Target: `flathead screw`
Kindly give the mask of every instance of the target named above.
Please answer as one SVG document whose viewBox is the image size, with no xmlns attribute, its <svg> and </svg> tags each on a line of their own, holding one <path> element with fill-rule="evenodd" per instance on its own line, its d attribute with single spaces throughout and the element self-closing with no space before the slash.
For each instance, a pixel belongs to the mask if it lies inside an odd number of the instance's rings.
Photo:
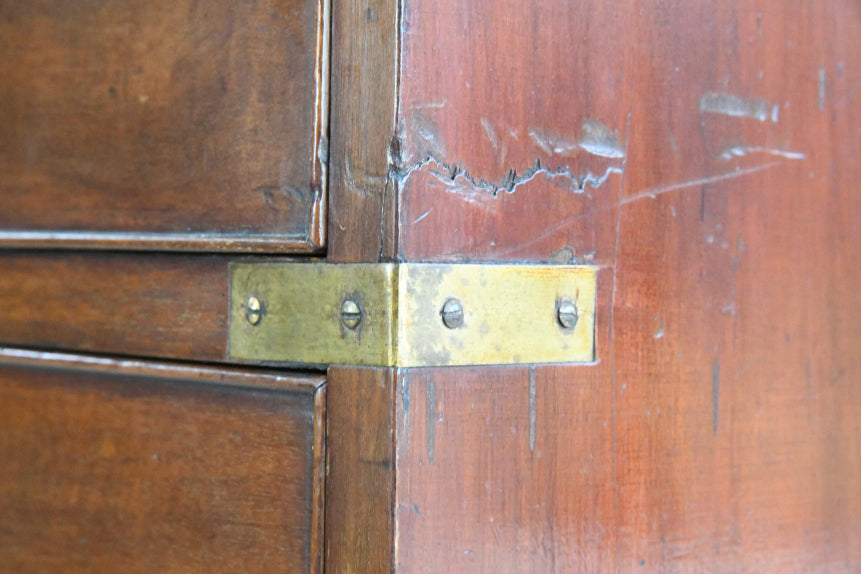
<svg viewBox="0 0 861 574">
<path fill-rule="evenodd" d="M 450 329 L 456 329 L 462 325 L 464 316 L 463 309 L 460 301 L 455 298 L 449 298 L 444 304 L 440 312 L 444 325 Z"/>
<path fill-rule="evenodd" d="M 362 319 L 362 310 L 359 304 L 354 299 L 348 299 L 343 302 L 341 310 L 341 319 L 344 326 L 354 331 L 359 325 Z"/>
<path fill-rule="evenodd" d="M 245 315 L 248 322 L 253 326 L 259 324 L 262 319 L 264 311 L 263 310 L 263 306 L 261 302 L 257 297 L 252 296 L 247 299 L 245 306 Z"/>
<path fill-rule="evenodd" d="M 557 319 L 559 323 L 564 329 L 571 330 L 576 326 L 578 319 L 577 307 L 572 301 L 564 300 L 557 304 Z"/>
</svg>

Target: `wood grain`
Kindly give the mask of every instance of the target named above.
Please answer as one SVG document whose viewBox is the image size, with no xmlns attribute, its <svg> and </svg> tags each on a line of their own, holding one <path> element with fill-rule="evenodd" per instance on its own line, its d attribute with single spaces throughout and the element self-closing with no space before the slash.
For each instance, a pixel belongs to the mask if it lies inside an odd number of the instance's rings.
<svg viewBox="0 0 861 574">
<path fill-rule="evenodd" d="M 7 252 L 0 253 L 0 343 L 19 346 L 206 361 L 226 361 L 229 280 L 228 259 L 211 256 L 180 256 L 109 253 Z"/>
<path fill-rule="evenodd" d="M 314 521 L 315 395 L 323 381 L 321 376 L 285 376 L 254 372 L 186 367 L 152 363 L 129 369 L 121 362 L 104 360 L 97 371 L 90 370 L 91 358 L 1 350 L 0 357 L 0 465 L 0 508 L 0 569 L 17 572 L 233 572 L 312 571 L 312 529 Z"/>
<path fill-rule="evenodd" d="M 49 232 L 71 234 L 75 242 L 101 248 L 142 240 L 152 249 L 213 250 L 235 248 L 250 251 L 314 251 L 323 243 L 328 89 L 328 15 L 325 1 L 305 0 L 211 3 L 126 0 L 121 2 L 73 4 L 55 0 L 0 3 L 0 101 L 0 172 L 0 240 L 16 245 L 55 246 L 62 241 Z"/>
<path fill-rule="evenodd" d="M 852 56 L 861 52 L 861 16 L 857 3 L 749 2 L 622 2 L 411 0 L 404 7 L 399 113 L 399 257 L 406 260 L 576 262 L 599 266 L 597 361 L 592 365 L 527 369 L 460 369 L 409 372 L 398 381 L 396 564 L 399 571 L 543 572 L 552 571 L 856 571 L 861 563 L 856 537 L 861 528 L 860 386 L 861 303 L 852 291 L 861 274 L 852 261 L 859 237 L 858 90 L 861 76 Z"/>
<path fill-rule="evenodd" d="M 494 367 L 480 368 L 414 369 L 402 375 L 398 381 L 397 455 L 397 531 L 395 561 L 398 572 L 611 572 L 615 551 L 612 433 L 609 394 L 592 367 Z"/>
<path fill-rule="evenodd" d="M 330 166 L 331 193 L 329 227 L 332 231 L 327 256 L 334 262 L 369 262 L 393 258 L 395 250 L 396 209 L 394 181 L 391 177 L 390 158 L 398 153 L 390 148 L 396 139 L 398 61 L 400 10 L 398 0 L 371 0 L 359 3 L 348 0 L 333 0 L 332 103 Z"/>
<path fill-rule="evenodd" d="M 393 461 L 394 389 L 395 370 L 389 369 L 363 369 L 352 367 L 332 367 L 328 374 L 327 407 L 326 546 L 325 563 L 327 572 L 369 572 L 382 573 L 395 571 L 392 561 L 395 516 L 393 507 L 395 480 Z"/>
</svg>

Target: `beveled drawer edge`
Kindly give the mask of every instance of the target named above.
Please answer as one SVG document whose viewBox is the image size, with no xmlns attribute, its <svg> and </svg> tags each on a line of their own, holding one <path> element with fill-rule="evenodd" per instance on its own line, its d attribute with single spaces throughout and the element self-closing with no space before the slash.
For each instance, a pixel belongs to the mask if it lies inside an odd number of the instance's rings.
<svg viewBox="0 0 861 574">
<path fill-rule="evenodd" d="M 207 233 L 114 232 L 88 231 L 58 231 L 0 230 L 0 249 L 52 249 L 152 251 L 256 253 L 300 254 L 305 255 L 322 253 L 323 247 L 304 236 L 263 234 L 255 235 Z"/>
<path fill-rule="evenodd" d="M 286 374 L 268 369 L 217 367 L 165 361 L 117 358 L 0 346 L 0 366 L 7 366 L 120 374 L 167 380 L 188 382 L 197 384 L 304 393 L 314 393 L 326 384 L 325 374 L 303 372 Z"/>
</svg>

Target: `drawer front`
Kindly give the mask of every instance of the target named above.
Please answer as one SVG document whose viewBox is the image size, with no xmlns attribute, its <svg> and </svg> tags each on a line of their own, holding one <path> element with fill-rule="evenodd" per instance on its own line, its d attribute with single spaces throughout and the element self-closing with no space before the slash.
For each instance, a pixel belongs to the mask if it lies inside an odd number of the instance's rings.
<svg viewBox="0 0 861 574">
<path fill-rule="evenodd" d="M 0 1 L 0 245 L 28 245 L 313 252 L 323 243 L 326 96 L 327 0 L 245 0 L 226 2 L 198 2 L 194 0 L 115 0 L 107 2 L 48 0 L 29 2 Z"/>
<path fill-rule="evenodd" d="M 239 258 L 212 255 L 37 251 L 0 251 L 0 345 L 190 360 L 224 362 L 227 358 L 229 263 Z"/>
<path fill-rule="evenodd" d="M 0 349 L 0 537 L 0 570 L 7 572 L 298 572 L 319 571 L 320 488 L 322 451 L 323 381 L 320 376 L 286 376 L 264 372 L 208 369 L 129 361 L 120 362 L 56 354 L 40 354 Z"/>
</svg>

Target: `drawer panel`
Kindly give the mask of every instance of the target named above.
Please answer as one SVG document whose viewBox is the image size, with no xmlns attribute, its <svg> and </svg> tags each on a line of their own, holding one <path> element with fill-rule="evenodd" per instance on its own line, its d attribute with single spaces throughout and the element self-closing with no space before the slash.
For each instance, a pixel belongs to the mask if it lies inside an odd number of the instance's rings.
<svg viewBox="0 0 861 574">
<path fill-rule="evenodd" d="M 78 253 L 60 252 L 17 252 L 0 250 L 0 343 L 5 345 L 202 361 L 225 361 L 227 356 L 229 262 L 237 257 L 192 254 Z"/>
<path fill-rule="evenodd" d="M 323 243 L 325 143 L 327 107 L 327 0 L 243 0 L 227 2 L 198 2 L 194 0 L 125 0 L 70 2 L 64 0 L 0 1 L 0 186 L 0 244 L 117 248 L 315 252 Z"/>
<path fill-rule="evenodd" d="M 275 373 L 110 360 L 0 348 L 0 537 L 0 570 L 11 572 L 298 572 L 319 571 L 324 398 L 323 376 L 283 375 Z"/>
</svg>

